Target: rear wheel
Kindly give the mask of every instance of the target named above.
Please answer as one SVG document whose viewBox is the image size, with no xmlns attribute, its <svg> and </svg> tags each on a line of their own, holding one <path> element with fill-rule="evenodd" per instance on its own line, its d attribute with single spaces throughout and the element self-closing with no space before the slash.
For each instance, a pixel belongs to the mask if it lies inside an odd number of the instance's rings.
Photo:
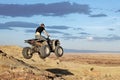
<svg viewBox="0 0 120 80">
<path fill-rule="evenodd" d="M 44 59 L 45 58 L 49 56 L 50 54 L 50 49 L 48 45 L 44 45 L 46 46 L 41 46 L 39 50 L 39 54 L 40 58 Z"/>
<path fill-rule="evenodd" d="M 56 46 L 55 50 L 55 54 L 57 57 L 61 57 L 63 55 L 63 51 L 64 52 L 62 47 L 60 46 Z"/>
<path fill-rule="evenodd" d="M 22 51 L 22 54 L 24 58 L 29 59 L 32 57 L 33 53 L 32 54 L 32 49 L 29 47 L 24 47 Z"/>
</svg>

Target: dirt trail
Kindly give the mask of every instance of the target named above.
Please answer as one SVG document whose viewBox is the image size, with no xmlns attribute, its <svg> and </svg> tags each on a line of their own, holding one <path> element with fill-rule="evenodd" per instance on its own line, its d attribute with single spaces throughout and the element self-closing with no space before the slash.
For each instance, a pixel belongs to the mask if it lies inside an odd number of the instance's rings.
<svg viewBox="0 0 120 80">
<path fill-rule="evenodd" d="M 62 57 L 58 59 L 57 59 L 53 53 L 49 57 L 44 60 L 40 59 L 38 55 L 36 54 L 35 53 L 31 59 L 24 59 L 21 53 L 22 49 L 21 47 L 15 46 L 0 46 L 0 80 L 119 80 L 120 78 L 120 54 L 108 54 L 104 53 L 100 54 L 77 54 L 71 53 L 73 54 L 64 53 L 66 54 Z M 6 55 L 3 55 L 4 54 Z"/>
</svg>

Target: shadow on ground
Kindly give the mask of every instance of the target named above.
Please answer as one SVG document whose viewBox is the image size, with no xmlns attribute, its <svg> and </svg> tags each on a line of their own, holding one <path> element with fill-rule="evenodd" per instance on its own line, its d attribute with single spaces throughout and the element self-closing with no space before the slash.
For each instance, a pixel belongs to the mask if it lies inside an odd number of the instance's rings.
<svg viewBox="0 0 120 80">
<path fill-rule="evenodd" d="M 45 70 L 54 74 L 58 77 L 60 77 L 64 75 L 66 76 L 69 75 L 75 75 L 66 69 L 54 68 L 52 69 L 47 69 Z"/>
</svg>

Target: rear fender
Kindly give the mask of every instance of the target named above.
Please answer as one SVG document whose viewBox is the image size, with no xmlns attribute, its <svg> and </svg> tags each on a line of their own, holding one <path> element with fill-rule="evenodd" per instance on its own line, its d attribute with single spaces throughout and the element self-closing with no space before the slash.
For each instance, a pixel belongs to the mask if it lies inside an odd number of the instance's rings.
<svg viewBox="0 0 120 80">
<path fill-rule="evenodd" d="M 25 40 L 25 43 L 29 43 L 30 45 L 34 45 L 35 44 L 35 40 L 31 39 L 29 40 Z"/>
</svg>

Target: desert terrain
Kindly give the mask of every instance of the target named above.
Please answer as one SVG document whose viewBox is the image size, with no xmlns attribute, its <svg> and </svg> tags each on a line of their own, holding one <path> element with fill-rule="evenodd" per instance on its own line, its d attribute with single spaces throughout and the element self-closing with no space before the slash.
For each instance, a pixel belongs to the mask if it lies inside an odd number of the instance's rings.
<svg viewBox="0 0 120 80">
<path fill-rule="evenodd" d="M 23 58 L 22 53 L 22 47 L 16 46 L 2 46 L 1 44 L 0 49 L 0 80 L 120 80 L 120 54 L 118 53 L 64 53 L 63 57 L 57 59 L 53 52 L 48 58 L 44 59 L 44 60 L 39 57 L 37 53 L 33 55 L 34 56 L 30 59 L 27 59 Z"/>
</svg>

